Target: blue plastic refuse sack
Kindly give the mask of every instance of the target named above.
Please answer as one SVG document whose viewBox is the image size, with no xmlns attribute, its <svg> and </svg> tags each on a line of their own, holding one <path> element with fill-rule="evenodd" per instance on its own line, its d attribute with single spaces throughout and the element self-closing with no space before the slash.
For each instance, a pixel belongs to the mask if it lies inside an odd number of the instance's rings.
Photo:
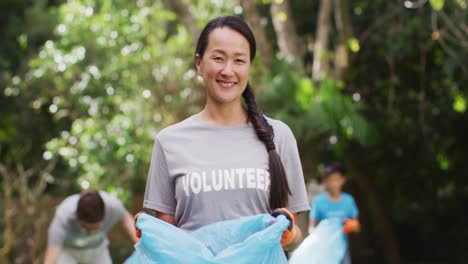
<svg viewBox="0 0 468 264">
<path fill-rule="evenodd" d="M 123 264 L 133 264 L 140 263 L 138 253 L 137 255 L 136 251 L 131 254 L 133 255 L 131 255 L 125 260 Z"/>
<path fill-rule="evenodd" d="M 139 217 L 136 225 L 142 232 L 142 237 L 135 246 L 136 252 L 126 260 L 124 264 L 143 263 L 168 263 L 213 264 L 217 263 L 274 264 L 284 264 L 288 263 L 280 243 L 282 233 L 289 225 L 289 221 L 283 216 L 278 216 L 275 221 L 271 215 L 264 214 L 210 224 L 190 233 L 149 215 L 142 213 Z"/>
<path fill-rule="evenodd" d="M 294 251 L 291 256 L 289 263 L 292 264 L 340 264 L 347 250 L 347 240 L 346 236 L 342 230 L 343 224 L 340 220 L 333 219 L 321 221 L 311 234 L 305 238 L 301 244 Z"/>
</svg>

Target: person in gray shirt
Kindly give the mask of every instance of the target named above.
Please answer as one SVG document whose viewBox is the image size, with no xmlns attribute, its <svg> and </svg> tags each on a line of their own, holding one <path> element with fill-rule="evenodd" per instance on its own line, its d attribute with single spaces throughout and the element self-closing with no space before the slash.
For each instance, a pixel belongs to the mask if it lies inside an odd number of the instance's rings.
<svg viewBox="0 0 468 264">
<path fill-rule="evenodd" d="M 264 213 L 271 213 L 278 208 L 285 208 L 295 216 L 301 212 L 309 210 L 309 206 L 297 144 L 293 134 L 289 127 L 281 121 L 264 116 L 256 103 L 252 89 L 248 82 L 248 76 L 255 56 L 256 46 L 253 34 L 245 22 L 235 16 L 218 17 L 209 22 L 200 35 L 195 53 L 195 61 L 199 76 L 203 79 L 206 89 L 206 105 L 202 111 L 181 122 L 163 129 L 156 136 L 147 180 L 143 206 L 144 211 L 184 230 L 191 231 L 211 223 Z M 294 245 L 300 242 L 302 236 L 298 227 L 293 225 L 293 231 L 297 234 L 292 241 L 284 243 Z"/>
<path fill-rule="evenodd" d="M 79 194 L 75 194 L 68 197 L 57 207 L 54 217 L 49 227 L 48 234 L 48 245 L 46 250 L 44 262 L 47 264 L 60 263 L 65 263 L 69 264 L 78 263 L 112 263 L 108 248 L 108 240 L 106 236 L 109 229 L 116 223 L 120 221 L 131 238 L 135 241 L 137 240 L 133 223 L 133 217 L 125 208 L 121 202 L 115 197 L 103 191 L 85 191 Z"/>
</svg>

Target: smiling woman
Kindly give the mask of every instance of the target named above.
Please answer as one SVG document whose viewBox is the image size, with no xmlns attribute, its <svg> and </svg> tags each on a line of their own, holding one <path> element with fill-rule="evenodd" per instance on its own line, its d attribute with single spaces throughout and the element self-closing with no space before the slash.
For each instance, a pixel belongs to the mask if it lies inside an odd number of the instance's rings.
<svg viewBox="0 0 468 264">
<path fill-rule="evenodd" d="M 145 211 L 182 229 L 191 231 L 212 223 L 265 213 L 271 213 L 277 208 L 287 208 L 294 214 L 309 210 L 303 175 L 296 141 L 289 127 L 280 121 L 265 117 L 256 102 L 253 91 L 248 82 L 249 74 L 256 50 L 255 39 L 252 32 L 245 22 L 236 17 L 228 16 L 214 19 L 207 24 L 199 37 L 194 58 L 198 74 L 203 78 L 206 90 L 206 104 L 203 110 L 181 122 L 163 129 L 156 137 L 147 181 L 144 205 Z M 292 225 L 291 234 L 297 233 L 296 239 L 290 239 L 282 245 L 293 244 L 300 242 L 301 235 L 296 225 Z"/>
<path fill-rule="evenodd" d="M 251 66 L 249 44 L 243 36 L 238 32 L 227 27 L 215 29 L 209 36 L 208 46 L 202 58 L 198 52 L 195 56 L 196 65 L 198 70 L 198 74 L 202 77 L 205 83 L 207 91 L 207 108 L 223 107 L 224 109 L 234 107 L 233 111 L 243 113 L 238 109 L 241 107 L 240 98 L 247 84 L 249 71 Z"/>
</svg>

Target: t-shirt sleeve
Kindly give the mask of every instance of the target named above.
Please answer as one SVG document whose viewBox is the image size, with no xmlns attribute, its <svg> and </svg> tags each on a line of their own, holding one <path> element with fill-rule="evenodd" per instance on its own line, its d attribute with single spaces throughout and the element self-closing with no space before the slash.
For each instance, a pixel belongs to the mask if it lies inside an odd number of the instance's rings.
<svg viewBox="0 0 468 264">
<path fill-rule="evenodd" d="M 312 201 L 311 210 L 309 215 L 309 219 L 312 220 L 320 221 L 320 219 L 318 210 L 317 201 L 315 197 Z"/>
<path fill-rule="evenodd" d="M 47 245 L 49 246 L 61 248 L 63 245 L 65 238 L 66 233 L 66 229 L 64 225 L 64 222 L 60 219 L 59 214 L 56 213 L 48 229 L 48 241 Z"/>
<path fill-rule="evenodd" d="M 359 211 L 354 199 L 350 194 L 350 217 L 353 218 L 354 218 L 358 217 Z"/>
<path fill-rule="evenodd" d="M 111 224 L 112 225 L 119 221 L 123 219 L 124 216 L 127 212 L 127 210 L 120 200 L 116 197 L 112 195 L 108 194 L 106 201 L 106 207 L 108 207 L 109 208 L 110 218 L 109 220 Z"/>
<path fill-rule="evenodd" d="M 288 183 L 291 193 L 289 196 L 289 203 L 288 208 L 291 212 L 296 213 L 310 210 L 301 163 L 298 150 L 297 143 L 292 132 L 288 126 L 282 123 L 282 139 L 280 145 L 279 154 L 288 179 Z"/>
<path fill-rule="evenodd" d="M 168 167 L 164 151 L 160 141 L 156 136 L 151 159 L 151 162 L 146 184 L 146 189 L 144 197 L 143 207 L 158 211 L 164 213 L 174 215 L 176 204 L 174 192 L 174 186 L 169 174 Z"/>
</svg>

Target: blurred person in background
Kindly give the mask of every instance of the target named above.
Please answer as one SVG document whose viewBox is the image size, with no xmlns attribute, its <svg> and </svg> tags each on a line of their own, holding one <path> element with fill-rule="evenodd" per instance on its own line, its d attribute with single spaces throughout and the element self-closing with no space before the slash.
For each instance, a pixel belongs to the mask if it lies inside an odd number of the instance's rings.
<svg viewBox="0 0 468 264">
<path fill-rule="evenodd" d="M 358 217 L 359 211 L 354 200 L 353 196 L 341 190 L 346 182 L 346 179 L 343 166 L 338 162 L 334 162 L 325 168 L 322 174 L 322 183 L 324 184 L 326 191 L 321 193 L 314 197 L 311 204 L 309 232 L 313 232 L 313 229 L 322 221 L 328 219 L 337 219 L 343 222 L 343 232 L 347 234 L 360 231 L 360 224 Z M 350 264 L 351 260 L 349 251 L 349 247 L 341 264 Z"/>
<path fill-rule="evenodd" d="M 133 217 L 125 208 L 121 202 L 115 197 L 103 191 L 90 190 L 67 197 L 57 208 L 53 219 L 49 227 L 48 234 L 48 243 L 45 255 L 44 264 L 64 263 L 68 264 L 79 263 L 93 263 L 100 264 L 113 263 L 108 248 L 109 242 L 107 238 L 107 233 L 114 224 L 120 221 L 122 225 L 134 243 L 137 240 L 133 224 Z"/>
</svg>

